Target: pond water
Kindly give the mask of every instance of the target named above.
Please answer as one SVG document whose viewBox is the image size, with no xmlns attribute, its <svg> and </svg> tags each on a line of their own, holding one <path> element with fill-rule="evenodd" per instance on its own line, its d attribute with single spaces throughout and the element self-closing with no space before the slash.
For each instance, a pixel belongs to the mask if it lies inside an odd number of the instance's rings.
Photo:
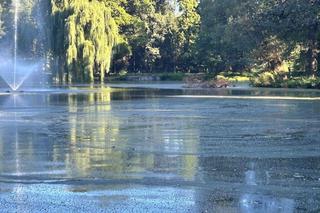
<svg viewBox="0 0 320 213">
<path fill-rule="evenodd" d="M 273 212 L 320 211 L 320 91 L 314 90 L 242 89 L 188 90 L 177 84 L 115 84 L 117 85 L 68 87 L 38 90 L 34 89 L 10 94 L 0 90 L 0 209 L 10 212 L 139 212 L 143 211 L 154 212 Z"/>
</svg>

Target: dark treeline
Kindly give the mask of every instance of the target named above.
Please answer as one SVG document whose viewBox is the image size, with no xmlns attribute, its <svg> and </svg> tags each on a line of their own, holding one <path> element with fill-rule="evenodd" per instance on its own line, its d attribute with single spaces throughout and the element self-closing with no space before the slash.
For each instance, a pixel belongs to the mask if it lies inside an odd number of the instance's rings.
<svg viewBox="0 0 320 213">
<path fill-rule="evenodd" d="M 194 73 L 203 72 L 217 74 L 223 72 L 240 73 L 253 73 L 259 75 L 272 75 L 270 79 L 279 73 L 284 73 L 299 76 L 319 76 L 320 70 L 318 63 L 320 59 L 320 0 L 245 0 L 241 1 L 235 0 L 172 0 L 35 0 L 21 0 L 22 5 L 30 11 L 30 18 L 34 12 L 35 8 L 40 8 L 44 27 L 44 34 L 47 38 L 40 41 L 47 44 L 38 48 L 46 49 L 45 56 L 55 79 L 60 82 L 82 82 L 103 81 L 107 73 L 127 72 L 131 73 L 144 72 L 173 72 Z M 12 22 L 8 21 L 12 12 L 12 1 L 5 0 L 0 2 L 0 37 L 5 37 L 10 31 Z M 32 44 L 32 35 L 36 32 L 33 19 L 24 18 L 19 20 L 30 26 L 29 39 Z"/>
<path fill-rule="evenodd" d="M 260 1 L 246 0 L 241 1 L 233 0 L 226 1 L 220 0 L 203 0 L 200 6 L 200 12 L 202 19 L 201 29 L 198 39 L 198 51 L 199 63 L 209 71 L 250 71 L 254 70 L 261 71 L 302 71 L 304 75 L 317 75 L 319 71 L 318 63 L 319 57 L 320 25 L 319 13 L 320 9 L 320 1 L 316 0 L 290 0 L 286 1 L 274 0 Z"/>
</svg>

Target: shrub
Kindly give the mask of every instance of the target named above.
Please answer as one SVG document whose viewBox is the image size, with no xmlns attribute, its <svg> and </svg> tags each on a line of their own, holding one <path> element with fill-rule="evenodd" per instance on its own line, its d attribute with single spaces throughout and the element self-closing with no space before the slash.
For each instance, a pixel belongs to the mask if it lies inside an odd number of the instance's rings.
<svg viewBox="0 0 320 213">
<path fill-rule="evenodd" d="M 262 87 L 275 87 L 296 88 L 319 88 L 320 90 L 320 78 L 310 77 L 305 77 L 307 76 L 301 77 L 291 77 L 287 78 L 287 76 L 282 73 L 267 72 L 263 72 L 265 73 L 262 73 L 257 76 L 250 79 L 251 83 L 253 86 Z"/>
<path fill-rule="evenodd" d="M 255 77 L 253 77 L 250 79 L 251 83 L 253 86 L 264 87 L 274 87 L 276 83 L 276 75 L 272 72 L 264 72 Z"/>
<path fill-rule="evenodd" d="M 228 78 L 228 82 L 235 84 L 236 83 L 245 83 L 250 81 L 250 78 L 245 76 L 233 76 L 235 77 Z"/>
<path fill-rule="evenodd" d="M 284 86 L 290 88 L 319 88 L 320 90 L 320 78 L 308 77 L 296 77 L 289 79 L 284 82 L 283 85 Z"/>
<path fill-rule="evenodd" d="M 184 79 L 185 75 L 186 74 L 179 72 L 175 72 L 177 73 L 165 73 L 160 75 L 160 80 L 163 81 L 182 81 Z"/>
<path fill-rule="evenodd" d="M 126 76 L 128 72 L 126 70 L 122 70 L 119 72 L 119 76 L 122 76 L 120 77 Z"/>
</svg>

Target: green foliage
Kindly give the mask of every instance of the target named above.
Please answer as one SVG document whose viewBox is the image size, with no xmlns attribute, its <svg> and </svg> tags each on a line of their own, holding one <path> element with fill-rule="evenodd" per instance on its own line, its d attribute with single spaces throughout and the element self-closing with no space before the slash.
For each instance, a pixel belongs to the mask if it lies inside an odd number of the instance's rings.
<svg viewBox="0 0 320 213">
<path fill-rule="evenodd" d="M 286 43 L 275 36 L 271 36 L 262 40 L 260 44 L 254 49 L 251 51 L 251 55 L 250 56 L 255 62 L 254 66 L 258 69 L 264 70 L 283 71 L 287 71 L 287 68 L 286 70 L 282 70 L 284 67 L 284 63 L 287 57 L 288 52 L 287 51 L 288 46 Z"/>
<path fill-rule="evenodd" d="M 217 0 L 213 2 L 210 0 L 203 0 L 200 5 L 200 13 L 202 18 L 201 29 L 198 42 L 199 56 L 199 63 L 204 71 L 209 72 L 214 72 L 218 73 L 224 71 L 244 71 L 251 63 L 249 56 L 250 52 L 258 44 L 260 40 L 258 32 L 254 32 L 251 19 L 256 15 L 255 12 L 256 4 L 247 0 L 243 1 L 229 0 L 231 1 Z"/>
<path fill-rule="evenodd" d="M 3 11 L 1 4 L 0 5 L 0 39 L 4 34 L 3 26 L 2 15 L 2 9 Z"/>
<path fill-rule="evenodd" d="M 319 70 L 318 61 L 320 49 L 319 45 L 320 35 L 320 2 L 311 0 L 283 1 L 261 1 L 247 0 L 241 1 L 231 0 L 229 1 L 217 0 L 213 2 L 210 0 L 202 0 L 200 6 L 200 13 L 202 18 L 201 29 L 198 43 L 199 59 L 198 63 L 203 71 L 219 73 L 225 70 L 234 72 L 251 70 L 252 69 L 279 71 L 297 69 L 306 71 L 305 75 L 316 75 L 317 70 Z"/>
<path fill-rule="evenodd" d="M 19 53 L 23 53 L 24 57 L 28 57 L 31 58 L 43 55 L 44 49 L 44 42 L 45 38 L 42 38 L 43 34 L 43 27 L 40 22 L 41 19 L 40 14 L 44 15 L 45 11 L 39 11 L 42 9 L 41 7 L 44 1 L 38 0 L 20 0 L 20 8 L 24 8 L 19 10 L 18 31 L 18 39 L 19 37 L 18 45 Z"/>
<path fill-rule="evenodd" d="M 162 58 L 163 48 L 162 50 L 163 45 L 166 41 L 167 36 L 172 26 L 170 19 L 170 16 L 173 12 L 171 8 L 164 3 L 161 5 L 154 1 L 146 0 L 135 0 L 137 1 L 128 2 L 127 12 L 132 16 L 132 22 L 126 27 L 122 29 L 126 39 L 131 47 L 132 53 L 131 57 L 129 59 L 129 70 L 133 72 L 150 72 L 155 71 L 156 68 L 160 68 L 163 62 Z"/>
<path fill-rule="evenodd" d="M 309 77 L 305 76 L 297 77 L 289 77 L 285 75 L 286 76 L 273 72 L 265 72 L 260 74 L 259 73 L 258 77 L 251 78 L 251 83 L 253 86 L 260 87 L 274 87 L 295 88 L 320 88 L 320 78 L 318 77 Z"/>
<path fill-rule="evenodd" d="M 298 77 L 319 75 L 320 68 L 318 64 L 320 59 L 320 1 L 308 0 L 281 1 L 275 0 L 245 0 L 241 1 L 233 0 L 155 0 L 21 0 L 24 9 L 20 12 L 19 29 L 19 50 L 26 52 L 25 56 L 29 57 L 41 51 L 49 58 L 54 78 L 61 83 L 78 82 L 103 82 L 108 72 L 117 73 L 125 71 L 129 73 L 171 73 L 161 75 L 161 79 L 181 79 L 182 73 L 205 73 L 205 79 L 209 80 L 220 75 L 230 82 L 246 81 L 250 76 L 254 85 L 267 86 L 287 86 L 283 82 L 289 85 L 296 85 L 292 82 L 301 82 L 307 84 L 304 80 L 294 79 Z M 9 40 L 13 30 L 12 19 L 12 0 L 3 0 L 0 4 L 0 34 L 1 40 Z M 37 23 L 38 14 L 44 14 L 43 20 L 47 23 L 42 26 Z M 48 36 L 51 43 L 50 48 L 45 48 L 43 44 Z M 45 28 L 46 34 L 43 39 L 39 39 L 41 28 Z"/>
<path fill-rule="evenodd" d="M 306 75 L 317 75 L 319 50 L 320 30 L 320 18 L 319 14 L 320 8 L 320 1 L 308 0 L 283 1 L 281 2 L 274 0 L 268 2 L 268 7 L 262 11 L 259 19 L 257 19 L 259 25 L 270 34 L 276 35 L 288 44 L 288 49 L 292 49 L 299 45 L 305 48 L 303 60 L 305 60 L 303 69 L 307 72 Z"/>
<path fill-rule="evenodd" d="M 110 70 L 113 48 L 117 42 L 118 38 L 118 27 L 111 15 L 110 8 L 103 2 L 97 0 L 89 1 L 90 0 L 82 1 L 67 1 L 63 4 L 59 1 L 53 0 L 52 4 L 53 12 L 53 21 L 58 23 L 57 24 L 58 29 L 54 29 L 53 32 L 58 32 L 55 41 L 55 54 L 66 59 L 62 59 L 65 69 L 65 73 L 60 73 L 59 79 L 63 81 L 72 82 L 93 82 L 96 76 L 103 83 L 105 75 Z M 64 76 L 66 72 L 66 79 Z"/>
<path fill-rule="evenodd" d="M 104 2 L 106 6 L 106 7 L 110 9 L 111 10 L 111 14 L 114 19 L 116 24 L 120 27 L 120 31 L 121 29 L 121 28 L 126 26 L 131 23 L 132 19 L 132 17 L 126 10 L 126 5 L 128 5 L 128 0 L 105 0 L 101 2 Z"/>
<path fill-rule="evenodd" d="M 166 73 L 160 74 L 160 80 L 163 81 L 182 81 L 184 79 L 185 75 L 184 73 L 180 72 L 177 72 L 173 73 Z"/>
<path fill-rule="evenodd" d="M 178 61 L 179 59 L 179 64 L 181 71 L 191 71 L 195 70 L 196 66 L 196 52 L 197 54 L 196 45 L 196 40 L 197 42 L 200 26 L 200 15 L 198 12 L 198 0 L 179 0 L 178 2 L 180 7 L 181 15 L 177 17 L 178 27 L 178 31 L 177 35 L 178 39 L 177 39 L 179 44 L 178 48 L 180 51 Z"/>
<path fill-rule="evenodd" d="M 13 29 L 12 24 L 12 4 L 11 0 L 3 0 L 1 1 L 0 2 L 0 38 L 3 39 L 8 39 L 9 34 L 12 30 Z"/>
<path fill-rule="evenodd" d="M 197 37 L 197 30 L 199 26 L 200 16 L 196 10 L 198 2 L 194 0 L 185 0 L 177 1 L 176 6 L 169 1 L 163 0 L 156 1 L 144 0 L 136 0 L 134 1 L 128 1 L 123 5 L 130 19 L 126 24 L 121 26 L 120 30 L 124 40 L 129 46 L 131 51 L 129 55 L 124 56 L 122 61 L 130 72 L 158 72 L 167 71 L 167 72 L 180 70 L 181 71 L 187 71 L 191 69 L 191 61 L 194 61 L 195 55 L 194 47 Z M 116 62 L 114 71 L 123 69 L 123 66 L 119 65 L 119 57 Z M 179 12 L 176 11 L 179 7 Z"/>
<path fill-rule="evenodd" d="M 119 76 L 124 77 L 126 76 L 128 72 L 124 70 L 122 70 L 119 72 Z"/>
<path fill-rule="evenodd" d="M 264 72 L 253 78 L 251 78 L 251 84 L 257 87 L 275 87 L 276 79 L 277 78 L 275 73 L 273 72 Z"/>
<path fill-rule="evenodd" d="M 216 73 L 206 73 L 204 76 L 204 80 L 207 81 L 211 81 L 212 79 L 217 80 L 221 80 L 229 83 L 230 84 L 246 84 L 250 83 L 251 77 L 252 79 L 252 74 L 250 73 L 240 72 L 224 71 L 226 72 L 221 72 L 217 75 Z"/>
<path fill-rule="evenodd" d="M 46 25 L 42 25 L 46 15 L 46 8 L 42 8 L 43 5 L 49 1 L 31 0 L 20 0 L 19 3 L 17 22 L 18 26 L 18 35 L 17 50 L 19 55 L 23 55 L 24 60 L 34 60 L 34 59 L 44 55 L 48 50 L 45 46 L 44 42 L 48 36 L 43 32 L 45 31 L 44 26 Z M 15 26 L 14 21 L 14 11 L 13 5 L 14 1 L 10 0 L 2 0 L 0 3 L 0 37 L 2 45 L 7 44 L 13 43 Z M 11 55 L 12 50 L 5 48 L 0 52 L 4 55 Z"/>
<path fill-rule="evenodd" d="M 235 76 L 227 79 L 228 82 L 233 84 L 242 83 L 248 83 L 250 82 L 250 78 L 246 76 Z"/>
<path fill-rule="evenodd" d="M 293 78 L 283 81 L 281 86 L 283 87 L 294 88 L 315 88 L 320 89 L 320 78 L 310 77 L 297 77 Z"/>
</svg>

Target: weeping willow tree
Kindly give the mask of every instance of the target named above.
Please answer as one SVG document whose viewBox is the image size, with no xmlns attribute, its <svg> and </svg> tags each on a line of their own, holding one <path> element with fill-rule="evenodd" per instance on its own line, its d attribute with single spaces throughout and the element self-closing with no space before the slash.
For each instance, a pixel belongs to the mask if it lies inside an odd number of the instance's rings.
<svg viewBox="0 0 320 213">
<path fill-rule="evenodd" d="M 96 78 L 101 82 L 105 79 L 105 74 L 109 71 L 113 52 L 113 48 L 117 42 L 118 34 L 118 28 L 111 14 L 110 10 L 105 3 L 97 0 L 68 0 L 62 1 L 56 0 L 52 0 L 53 28 L 53 51 L 57 58 L 57 63 L 59 71 L 57 75 L 60 82 L 93 82 Z"/>
</svg>

